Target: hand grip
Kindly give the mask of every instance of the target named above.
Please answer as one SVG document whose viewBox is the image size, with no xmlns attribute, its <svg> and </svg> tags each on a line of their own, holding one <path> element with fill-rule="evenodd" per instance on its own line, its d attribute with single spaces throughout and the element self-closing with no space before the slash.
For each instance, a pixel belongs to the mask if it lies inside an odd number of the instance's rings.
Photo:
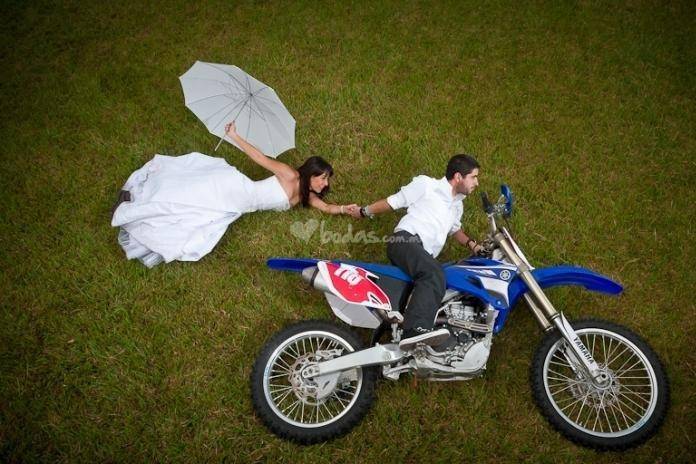
<svg viewBox="0 0 696 464">
<path fill-rule="evenodd" d="M 493 209 L 493 207 L 490 201 L 486 192 L 481 192 L 481 198 L 483 206 L 484 211 L 488 214 L 492 213 Z"/>
</svg>

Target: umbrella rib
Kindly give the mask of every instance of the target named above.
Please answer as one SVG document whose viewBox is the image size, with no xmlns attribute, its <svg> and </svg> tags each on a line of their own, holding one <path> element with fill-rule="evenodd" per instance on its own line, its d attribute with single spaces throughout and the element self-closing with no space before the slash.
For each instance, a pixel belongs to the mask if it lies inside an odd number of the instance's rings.
<svg viewBox="0 0 696 464">
<path fill-rule="evenodd" d="M 270 87 L 266 85 L 265 86 L 255 92 L 252 93 L 253 96 L 255 96 L 259 93 L 267 89 L 268 88 Z"/>
<path fill-rule="evenodd" d="M 250 109 L 248 118 L 248 122 L 246 134 L 245 139 L 249 140 L 248 139 L 248 137 L 251 126 L 251 109 Z M 245 106 L 248 102 L 248 99 L 246 103 L 245 101 Z M 248 106 L 251 108 L 251 105 Z"/>
<path fill-rule="evenodd" d="M 191 77 L 185 77 L 186 81 L 193 80 L 204 80 L 214 82 L 219 84 L 230 85 L 234 83 L 230 82 L 226 82 L 220 79 L 207 78 L 201 77 L 189 76 Z M 240 83 L 237 80 L 237 82 L 241 88 L 240 93 L 244 94 L 248 93 L 247 89 Z M 182 84 L 182 88 L 183 86 L 183 80 L 180 79 Z"/>
<path fill-rule="evenodd" d="M 287 137 L 290 137 L 290 134 L 277 116 L 275 117 L 278 118 L 280 123 L 281 123 L 281 127 Z M 273 114 L 273 112 L 269 110 L 268 112 L 269 114 Z M 257 104 L 259 104 L 258 102 Z"/>
<path fill-rule="evenodd" d="M 252 96 L 255 98 L 258 98 L 263 100 L 270 104 L 272 104 L 276 106 L 286 112 L 288 111 L 282 103 L 278 100 L 274 100 L 253 94 Z"/>
<path fill-rule="evenodd" d="M 245 88 L 243 83 L 241 82 L 234 76 L 230 73 L 216 66 L 211 63 L 204 63 L 223 73 L 229 76 L 243 88 Z M 246 90 L 249 90 L 247 86 Z"/>
<path fill-rule="evenodd" d="M 265 100 L 270 103 L 272 103 L 280 106 L 277 101 L 269 98 L 260 96 L 256 94 L 253 94 L 254 97 L 257 98 Z"/>
<path fill-rule="evenodd" d="M 263 112 L 259 107 L 258 111 L 261 117 L 261 118 L 264 122 L 269 138 L 271 145 L 273 153 L 274 154 L 276 153 L 276 149 L 270 129 L 268 122 L 265 117 L 264 118 Z M 250 101 L 253 102 L 254 97 L 252 96 Z M 251 109 L 251 105 L 250 103 L 250 107 Z"/>
<path fill-rule="evenodd" d="M 232 105 L 232 103 L 230 103 L 230 104 L 223 107 L 214 113 L 204 120 L 204 123 L 207 123 L 213 117 L 228 107 Z M 246 101 L 239 101 L 241 102 L 236 102 L 236 106 L 234 107 L 227 113 L 225 115 L 221 120 L 224 120 L 226 116 L 236 109 L 239 105 L 240 103 L 244 103 Z M 219 123 L 213 127 L 213 130 L 218 127 L 221 124 Z"/>
<path fill-rule="evenodd" d="M 213 128 L 213 130 L 220 126 L 220 124 L 224 121 L 225 121 L 227 115 L 229 115 L 233 110 L 234 112 L 234 108 L 231 110 L 226 114 L 225 113 L 225 117 L 221 118 L 220 122 L 216 125 Z M 236 121 L 236 119 L 244 108 L 245 105 L 246 107 L 247 101 L 243 101 L 244 105 L 243 105 L 235 116 L 235 117 L 231 119 L 234 121 Z"/>
<path fill-rule="evenodd" d="M 253 100 L 253 96 L 250 95 L 248 99 L 247 100 L 249 103 L 249 109 L 259 116 L 262 117 L 261 110 L 259 109 L 254 108 L 251 104 L 252 100 Z"/>
<path fill-rule="evenodd" d="M 189 102 L 186 104 L 189 105 L 212 98 L 223 96 L 232 95 L 238 95 L 245 96 L 248 94 L 244 93 L 237 93 L 227 92 L 229 93 L 225 93 L 212 95 Z"/>
</svg>

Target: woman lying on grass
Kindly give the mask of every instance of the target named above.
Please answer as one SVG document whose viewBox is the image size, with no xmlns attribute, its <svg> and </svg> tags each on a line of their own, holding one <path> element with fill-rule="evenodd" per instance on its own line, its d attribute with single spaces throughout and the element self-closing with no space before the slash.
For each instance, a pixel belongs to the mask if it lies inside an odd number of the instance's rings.
<svg viewBox="0 0 696 464">
<path fill-rule="evenodd" d="M 333 170 L 330 164 L 318 156 L 311 156 L 298 169 L 266 156 L 237 133 L 235 124 L 231 122 L 226 127 L 226 134 L 255 162 L 273 174 L 264 180 L 253 181 L 222 159 L 195 152 L 176 157 L 157 155 L 130 176 L 124 186 L 112 218 L 112 226 L 121 228 L 118 239 L 128 259 L 138 259 L 149 268 L 163 261 L 197 261 L 210 252 L 220 239 L 229 225 L 245 213 L 263 210 L 285 211 L 299 204 L 305 207 L 311 206 L 329 214 L 351 214 L 357 209 L 356 205 L 335 205 L 324 202 L 323 198 L 328 193 Z"/>
</svg>

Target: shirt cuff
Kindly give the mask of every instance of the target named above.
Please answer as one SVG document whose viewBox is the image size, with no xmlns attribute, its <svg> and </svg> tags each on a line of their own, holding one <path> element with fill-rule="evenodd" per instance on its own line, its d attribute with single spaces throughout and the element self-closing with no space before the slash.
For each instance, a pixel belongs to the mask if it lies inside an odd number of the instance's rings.
<svg viewBox="0 0 696 464">
<path fill-rule="evenodd" d="M 386 198 L 387 202 L 393 210 L 403 208 L 407 206 L 407 202 L 404 194 L 400 191 Z"/>
</svg>

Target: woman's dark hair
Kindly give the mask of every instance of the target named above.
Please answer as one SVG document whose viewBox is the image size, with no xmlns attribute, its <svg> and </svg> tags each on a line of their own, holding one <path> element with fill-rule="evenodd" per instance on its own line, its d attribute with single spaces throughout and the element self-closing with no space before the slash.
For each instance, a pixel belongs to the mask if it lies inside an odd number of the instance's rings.
<svg viewBox="0 0 696 464">
<path fill-rule="evenodd" d="M 319 156 L 312 156 L 307 159 L 297 170 L 299 173 L 301 204 L 305 207 L 309 206 L 310 188 L 310 179 L 314 176 L 319 176 L 325 173 L 327 173 L 329 177 L 333 176 L 333 168 L 329 163 Z M 320 192 L 313 192 L 320 198 L 322 198 L 329 193 L 329 187 L 328 185 Z"/>
</svg>

